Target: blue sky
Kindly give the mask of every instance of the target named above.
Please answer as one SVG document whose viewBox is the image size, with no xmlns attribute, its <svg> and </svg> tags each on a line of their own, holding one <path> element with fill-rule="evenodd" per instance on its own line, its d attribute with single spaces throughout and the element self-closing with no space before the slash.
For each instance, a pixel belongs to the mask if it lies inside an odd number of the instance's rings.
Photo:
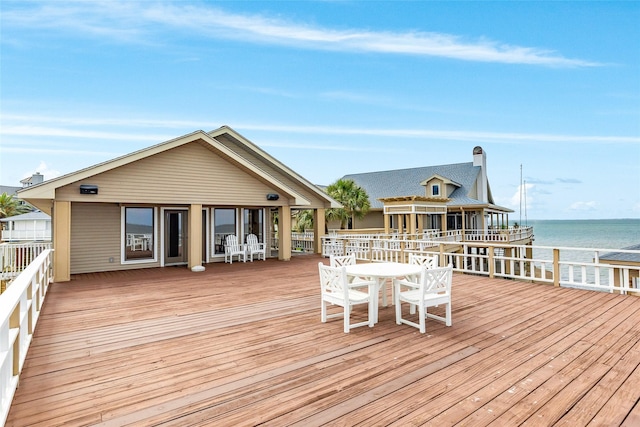
<svg viewBox="0 0 640 427">
<path fill-rule="evenodd" d="M 0 118 L 0 184 L 19 186 L 19 180 L 37 171 L 49 179 L 197 130 L 209 131 L 227 124 L 315 184 L 328 184 L 347 174 L 472 161 L 472 148 L 478 144 L 486 150 L 490 185 L 496 203 L 516 210 L 511 218 L 519 219 L 520 170 L 526 183 L 527 219 L 639 218 L 640 210 L 640 2 L 416 2 L 313 1 L 301 2 L 166 2 L 144 1 L 40 2 L 3 0 L 0 4 L 1 33 Z"/>
</svg>

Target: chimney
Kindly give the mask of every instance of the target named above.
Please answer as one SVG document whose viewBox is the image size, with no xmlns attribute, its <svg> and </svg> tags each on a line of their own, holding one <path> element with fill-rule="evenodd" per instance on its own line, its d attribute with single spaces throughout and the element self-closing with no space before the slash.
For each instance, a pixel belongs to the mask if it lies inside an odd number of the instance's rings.
<svg viewBox="0 0 640 427">
<path fill-rule="evenodd" d="M 44 179 L 43 175 L 38 172 L 35 172 L 32 176 L 24 179 L 20 181 L 22 184 L 24 189 L 25 188 L 34 185 L 42 183 Z"/>
<path fill-rule="evenodd" d="M 486 154 L 480 145 L 473 148 L 473 166 L 480 166 L 480 172 L 477 184 L 477 199 L 484 203 L 488 203 L 488 188 L 486 166 Z"/>
</svg>

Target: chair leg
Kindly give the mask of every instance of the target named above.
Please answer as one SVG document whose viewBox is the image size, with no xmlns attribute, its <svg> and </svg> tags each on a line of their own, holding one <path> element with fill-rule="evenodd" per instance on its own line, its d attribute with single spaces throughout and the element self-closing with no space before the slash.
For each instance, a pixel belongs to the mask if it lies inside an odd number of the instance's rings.
<svg viewBox="0 0 640 427">
<path fill-rule="evenodd" d="M 345 304 L 344 309 L 344 333 L 349 333 L 350 329 L 350 316 L 351 306 L 347 304 Z"/>
<path fill-rule="evenodd" d="M 327 302 L 323 300 L 321 302 L 321 322 L 326 323 L 327 321 Z"/>
<path fill-rule="evenodd" d="M 374 327 L 375 321 L 374 305 L 373 300 L 374 299 L 370 298 L 368 304 L 368 314 L 369 326 L 370 328 Z"/>
<path fill-rule="evenodd" d="M 451 307 L 451 303 L 447 303 L 446 306 L 446 326 L 451 326 L 452 324 Z"/>
<path fill-rule="evenodd" d="M 425 333 L 426 331 L 426 313 L 427 309 L 424 305 L 418 308 L 419 312 L 419 319 L 420 333 Z"/>
<path fill-rule="evenodd" d="M 401 324 L 402 315 L 401 312 L 401 305 L 400 300 L 398 296 L 398 294 L 396 294 L 395 306 L 396 316 L 396 324 L 399 325 Z"/>
</svg>

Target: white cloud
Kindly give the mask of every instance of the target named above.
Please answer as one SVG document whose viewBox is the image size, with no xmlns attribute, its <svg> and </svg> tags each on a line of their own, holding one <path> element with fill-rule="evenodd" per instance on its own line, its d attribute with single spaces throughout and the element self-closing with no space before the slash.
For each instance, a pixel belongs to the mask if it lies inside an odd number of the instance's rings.
<svg viewBox="0 0 640 427">
<path fill-rule="evenodd" d="M 553 143 L 640 144 L 640 137 L 615 136 L 546 134 L 526 133 L 509 133 L 478 131 L 396 128 L 396 129 L 341 127 L 330 125 L 311 126 L 282 124 L 244 123 L 237 121 L 232 127 L 238 131 L 251 130 L 270 132 L 321 135 L 335 135 L 348 136 L 352 135 L 420 139 L 429 139 L 483 143 Z M 166 129 L 182 129 L 182 131 L 191 131 L 195 129 L 212 130 L 220 126 L 192 120 L 124 119 L 114 118 L 110 119 L 94 118 L 15 115 L 2 115 L 2 124 L 0 135 L 51 137 L 65 137 L 107 140 L 160 142 L 175 138 L 176 134 L 153 134 L 121 131 L 119 132 L 94 130 L 100 126 L 118 126 L 134 128 L 156 127 Z M 65 127 L 43 126 L 51 123 L 63 124 Z M 78 129 L 84 126 L 90 126 L 91 130 Z M 202 128 L 208 125 L 209 129 Z"/>
<path fill-rule="evenodd" d="M 171 37 L 170 32 L 183 31 L 192 36 L 199 33 L 200 37 L 233 39 L 251 43 L 285 45 L 308 49 L 354 52 L 365 52 L 451 58 L 457 60 L 564 67 L 585 67 L 602 65 L 591 61 L 567 58 L 553 51 L 532 47 L 515 46 L 482 38 L 468 40 L 456 35 L 423 31 L 371 31 L 354 28 L 341 30 L 302 23 L 296 23 L 264 15 L 234 14 L 206 4 L 195 6 L 191 4 L 120 1 L 102 2 L 50 2 L 33 3 L 12 10 L 5 6 L 3 23 L 6 27 L 17 26 L 30 29 L 65 30 L 101 38 L 109 38 L 116 41 L 155 44 L 162 39 L 161 31 L 167 31 L 167 38 Z"/>
<path fill-rule="evenodd" d="M 519 186 L 516 191 L 508 201 L 508 207 L 515 208 L 519 208 L 522 202 L 523 210 L 526 202 L 527 207 L 535 203 L 535 190 L 534 192 L 535 185 L 528 183 L 517 185 Z"/>
<path fill-rule="evenodd" d="M 34 169 L 28 171 L 28 172 L 24 173 L 22 178 L 26 178 L 31 176 L 35 173 L 40 173 L 44 178 L 46 180 L 52 179 L 62 175 L 60 171 L 50 168 L 45 161 L 40 161 L 39 165 Z"/>
<path fill-rule="evenodd" d="M 598 203 L 595 201 L 580 201 L 572 203 L 569 207 L 569 210 L 574 211 L 593 211 L 597 209 Z"/>
</svg>

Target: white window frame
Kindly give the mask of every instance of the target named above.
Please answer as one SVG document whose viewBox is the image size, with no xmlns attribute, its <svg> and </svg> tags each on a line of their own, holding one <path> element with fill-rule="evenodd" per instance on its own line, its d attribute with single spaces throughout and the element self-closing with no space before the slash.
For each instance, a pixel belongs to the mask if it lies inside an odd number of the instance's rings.
<svg viewBox="0 0 640 427">
<path fill-rule="evenodd" d="M 158 222 L 157 207 L 139 206 L 131 205 L 133 206 L 121 206 L 121 242 L 120 246 L 121 250 L 121 264 L 124 265 L 140 264 L 157 263 L 158 257 Z M 153 258 L 149 258 L 136 260 L 126 260 L 125 254 L 126 250 L 126 208 L 149 208 L 153 210 Z"/>
<path fill-rule="evenodd" d="M 441 184 L 435 183 L 431 185 L 431 196 L 441 196 L 441 190 L 440 185 Z M 436 190 L 437 192 L 437 194 L 433 191 Z"/>
</svg>

